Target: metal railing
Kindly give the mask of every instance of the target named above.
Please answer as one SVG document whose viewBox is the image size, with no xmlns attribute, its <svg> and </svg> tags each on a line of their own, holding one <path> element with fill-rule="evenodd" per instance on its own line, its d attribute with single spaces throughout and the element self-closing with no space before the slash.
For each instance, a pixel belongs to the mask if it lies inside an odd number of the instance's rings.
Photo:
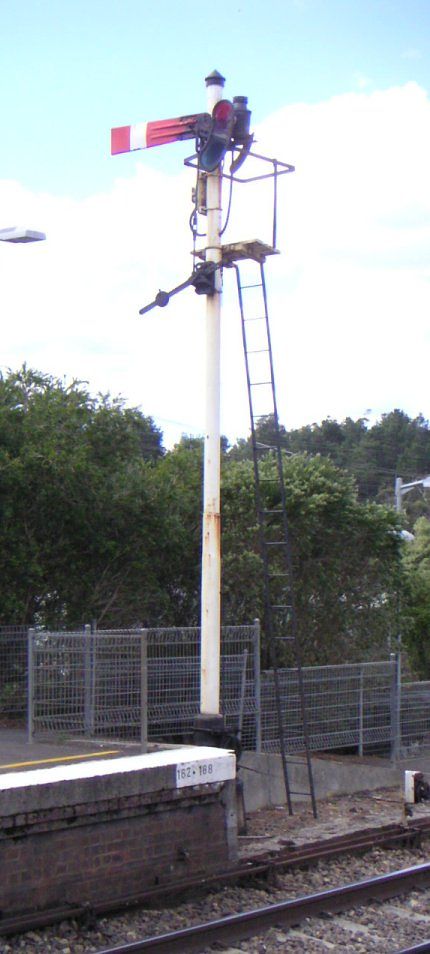
<svg viewBox="0 0 430 954">
<path fill-rule="evenodd" d="M 423 681 L 419 682 L 404 682 L 401 686 L 401 695 L 400 718 L 399 736 L 400 756 L 405 757 L 413 756 L 416 752 L 430 749 L 430 681 Z"/>
<path fill-rule="evenodd" d="M 389 746 L 393 752 L 398 747 L 396 714 L 398 709 L 398 662 L 394 659 L 386 662 L 303 668 L 303 677 L 310 747 L 313 751 L 354 750 L 360 754 Z M 288 753 L 302 751 L 304 747 L 297 674 L 295 669 L 279 670 L 279 679 L 283 701 L 282 711 L 284 716 L 283 728 Z M 273 674 L 265 671 L 261 676 L 262 750 L 267 751 L 279 751 L 279 745 Z"/>
<path fill-rule="evenodd" d="M 30 738 L 51 733 L 135 740 L 176 739 L 192 732 L 200 701 L 200 632 L 198 628 L 184 628 L 94 631 L 87 625 L 84 630 L 71 633 L 29 631 L 29 674 L 28 729 Z M 227 728 L 241 733 L 245 744 L 254 748 L 259 737 L 259 708 L 255 690 L 259 683 L 259 624 L 251 626 L 224 627 L 222 632 L 221 657 L 221 700 Z"/>
<path fill-rule="evenodd" d="M 169 736 L 174 737 L 192 732 L 200 704 L 200 628 L 148 629 L 148 723 L 150 739 Z M 227 729 L 240 732 L 244 743 L 253 748 L 260 736 L 259 676 L 260 638 L 259 624 L 256 620 L 252 626 L 222 626 L 221 637 L 221 665 L 220 684 L 221 708 L 224 715 Z"/>
<path fill-rule="evenodd" d="M 28 639 L 29 664 L 28 717 L 29 740 L 36 735 L 53 733 L 58 734 L 112 737 L 119 739 L 137 738 L 145 748 L 147 739 L 146 670 L 146 636 L 144 630 L 93 632 L 89 625 L 76 632 L 40 632 L 30 629 Z"/>
<path fill-rule="evenodd" d="M 33 631 L 31 641 L 31 666 L 28 674 L 26 627 L 4 627 L 0 627 L 0 720 L 25 719 L 28 710 L 29 734 L 81 735 L 134 740 L 177 740 L 192 735 L 195 717 L 199 710 L 200 660 L 200 634 L 198 628 L 99 631 L 94 633 L 89 626 L 71 633 Z M 430 682 L 401 682 L 400 656 L 382 662 L 303 668 L 311 751 L 354 751 L 361 755 L 375 752 L 403 758 L 430 747 Z M 222 707 L 229 730 L 241 733 L 243 747 L 268 752 L 279 752 L 277 720 L 272 673 L 259 670 L 259 625 L 222 629 L 221 678 Z M 292 669 L 279 671 L 287 752 L 301 752 L 303 743 L 296 671 Z"/>
</svg>

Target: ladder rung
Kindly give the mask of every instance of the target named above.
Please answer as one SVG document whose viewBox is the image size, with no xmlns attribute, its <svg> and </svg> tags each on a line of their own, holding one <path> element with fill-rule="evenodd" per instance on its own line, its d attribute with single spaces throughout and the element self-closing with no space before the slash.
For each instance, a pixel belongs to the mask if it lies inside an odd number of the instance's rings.
<svg viewBox="0 0 430 954">
<path fill-rule="evenodd" d="M 294 654 L 297 649 L 297 635 L 294 628 L 293 607 L 289 604 L 276 604 L 273 599 L 293 599 L 292 584 L 290 574 L 285 504 L 282 489 L 282 469 L 278 461 L 277 475 L 269 477 L 261 474 L 264 467 L 263 461 L 280 452 L 278 435 L 274 446 L 257 440 L 255 431 L 258 422 L 267 419 L 268 414 L 276 413 L 275 383 L 274 378 L 263 265 L 260 260 L 260 282 L 242 284 L 239 269 L 237 275 L 244 351 L 247 374 L 248 395 L 250 407 L 252 442 L 258 518 L 266 584 L 268 634 L 273 641 L 273 647 L 276 654 L 275 641 L 294 643 L 290 650 Z M 284 763 L 284 777 L 289 813 L 293 813 L 291 796 L 311 798 L 314 817 L 317 818 L 315 795 L 308 739 L 306 735 L 305 702 L 302 692 L 300 707 L 304 738 L 303 743 L 307 759 L 307 781 L 310 789 L 304 791 L 290 790 L 288 778 L 288 764 L 306 766 L 306 761 L 297 753 L 296 758 L 288 759 L 281 729 L 282 715 L 278 713 L 281 747 Z M 260 494 L 263 487 L 268 487 L 275 496 L 272 507 L 263 508 Z M 247 322 L 265 321 L 264 329 L 248 329 Z M 253 404 L 261 406 L 273 404 L 266 413 L 255 414 Z M 265 536 L 274 534 L 276 529 L 283 535 L 283 540 L 265 540 Z M 269 372 L 270 380 L 250 380 L 251 374 L 258 375 Z M 253 298 L 240 294 L 246 289 L 262 289 Z M 283 519 L 272 530 L 270 517 L 283 515 Z M 267 395 L 253 390 L 258 387 L 272 387 Z M 264 360 L 252 362 L 251 355 L 265 355 Z M 274 563 L 280 564 L 284 569 L 271 572 Z M 245 278 L 258 277 L 258 273 L 247 272 Z M 289 655 L 289 647 L 283 651 L 279 646 L 279 653 Z M 272 451 L 271 456 L 265 458 L 264 451 Z M 275 635 L 277 631 L 292 635 Z M 278 548 L 283 548 L 282 553 L 275 553 Z M 245 318 L 245 309 L 251 313 Z M 263 314 L 257 313 L 263 307 Z"/>
</svg>

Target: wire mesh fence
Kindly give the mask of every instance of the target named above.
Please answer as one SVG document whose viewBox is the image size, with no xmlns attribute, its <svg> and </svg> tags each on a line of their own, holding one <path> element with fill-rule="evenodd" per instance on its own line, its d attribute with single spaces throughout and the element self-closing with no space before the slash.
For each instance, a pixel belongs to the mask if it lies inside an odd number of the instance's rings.
<svg viewBox="0 0 430 954">
<path fill-rule="evenodd" d="M 303 677 L 309 744 L 312 751 L 326 751 L 352 748 L 362 754 L 377 747 L 394 746 L 396 742 L 395 730 L 397 705 L 397 663 L 395 659 L 385 662 L 303 668 Z M 282 699 L 283 727 L 286 748 L 288 752 L 298 752 L 304 749 L 304 740 L 297 673 L 296 669 L 285 669 L 278 672 Z M 264 672 L 261 676 L 261 733 L 263 751 L 276 752 L 280 750 L 273 672 Z"/>
<path fill-rule="evenodd" d="M 85 661 L 87 632 L 81 630 L 74 632 L 58 633 L 30 630 L 28 646 L 29 652 L 29 714 L 31 725 L 31 735 L 39 729 L 61 733 L 68 731 L 78 733 L 85 725 L 85 692 L 86 688 Z"/>
<path fill-rule="evenodd" d="M 400 724 L 400 756 L 407 757 L 413 755 L 418 751 L 430 750 L 430 681 L 422 681 L 420 682 L 402 682 L 401 691 Z"/>
<path fill-rule="evenodd" d="M 30 734 L 81 735 L 129 740 L 178 740 L 191 735 L 199 708 L 200 681 L 200 630 L 196 628 L 133 629 L 92 632 L 89 626 L 69 632 L 32 631 L 30 665 L 28 672 L 28 631 L 24 626 L 1 626 L 0 631 L 0 719 L 29 719 Z M 405 757 L 430 746 L 430 682 L 402 682 L 399 657 L 382 662 L 303 668 L 303 678 L 311 751 L 354 751 L 360 754 L 375 752 Z M 221 705 L 229 731 L 239 732 L 244 748 L 275 752 L 280 750 L 273 674 L 259 670 L 259 627 L 257 622 L 253 626 L 225 627 L 222 633 L 221 666 Z M 304 744 L 296 670 L 279 671 L 284 732 L 287 752 L 300 752 Z"/>
<path fill-rule="evenodd" d="M 29 734 L 61 733 L 133 740 L 175 739 L 192 732 L 200 701 L 200 633 L 199 628 L 92 631 L 89 625 L 82 631 L 70 633 L 29 632 Z M 258 731 L 259 708 L 257 701 L 259 646 L 259 626 L 224 627 L 222 632 L 221 653 L 221 700 L 227 728 L 241 733 L 245 744 L 255 748 Z"/>
<path fill-rule="evenodd" d="M 148 629 L 148 734 L 151 739 L 168 736 L 175 737 L 192 732 L 196 716 L 199 712 L 200 698 L 200 628 L 182 629 Z M 241 733 L 244 744 L 254 748 L 259 732 L 259 624 L 248 626 L 235 626 L 223 627 L 221 633 L 220 684 L 221 708 L 224 715 L 227 729 Z"/>
</svg>

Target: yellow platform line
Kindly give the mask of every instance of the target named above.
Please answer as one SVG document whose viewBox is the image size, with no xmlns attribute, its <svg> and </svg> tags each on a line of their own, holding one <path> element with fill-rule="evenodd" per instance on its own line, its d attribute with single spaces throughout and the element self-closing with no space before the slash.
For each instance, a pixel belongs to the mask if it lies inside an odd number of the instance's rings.
<svg viewBox="0 0 430 954">
<path fill-rule="evenodd" d="M 11 769 L 52 763 L 56 763 L 75 760 L 80 760 L 101 757 L 108 755 L 118 754 L 120 750 L 105 750 L 107 751 L 81 754 L 44 759 L 5 764 L 0 764 L 0 769 Z"/>
</svg>

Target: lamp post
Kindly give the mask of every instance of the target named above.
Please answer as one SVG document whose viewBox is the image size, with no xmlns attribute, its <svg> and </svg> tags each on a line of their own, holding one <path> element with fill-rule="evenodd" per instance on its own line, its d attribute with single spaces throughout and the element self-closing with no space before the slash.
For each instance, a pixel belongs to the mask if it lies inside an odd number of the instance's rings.
<svg viewBox="0 0 430 954">
<path fill-rule="evenodd" d="M 396 512 L 402 512 L 402 496 L 404 495 L 417 486 L 421 486 L 425 488 L 430 488 L 430 474 L 425 477 L 408 483 L 403 483 L 402 477 L 396 477 L 395 482 L 395 492 Z"/>
<path fill-rule="evenodd" d="M 0 229 L 0 241 L 16 244 L 21 244 L 46 240 L 46 236 L 43 232 L 17 227 L 6 228 Z"/>
</svg>

